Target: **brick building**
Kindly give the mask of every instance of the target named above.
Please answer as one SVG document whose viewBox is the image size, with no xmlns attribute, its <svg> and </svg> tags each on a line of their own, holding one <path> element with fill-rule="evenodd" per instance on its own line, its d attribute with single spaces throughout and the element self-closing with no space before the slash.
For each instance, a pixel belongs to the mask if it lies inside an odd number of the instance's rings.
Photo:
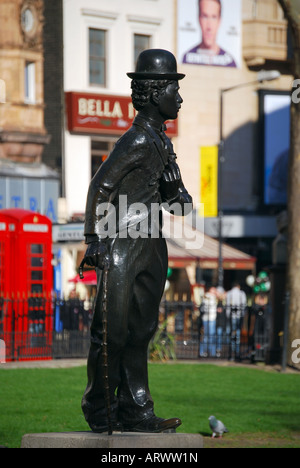
<svg viewBox="0 0 300 468">
<path fill-rule="evenodd" d="M 57 221 L 57 202 L 59 191 L 59 183 L 57 173 L 42 163 L 42 154 L 51 137 L 47 132 L 44 125 L 43 38 L 43 24 L 44 20 L 43 11 L 44 4 L 43 0 L 0 0 L 0 90 L 0 208 L 20 208 L 31 209 L 48 215 L 53 221 Z"/>
<path fill-rule="evenodd" d="M 0 160 L 5 178 L 15 172 L 17 161 L 22 173 L 27 170 L 41 178 L 41 167 L 48 182 L 58 171 L 61 177 L 59 194 L 62 210 L 56 219 L 83 221 L 86 195 L 90 179 L 128 124 L 124 116 L 132 118 L 130 106 L 130 81 L 125 73 L 134 69 L 136 56 L 142 50 L 150 47 L 167 48 L 177 55 L 179 70 L 187 75 L 180 85 L 184 102 L 172 137 L 184 180 L 196 203 L 202 202 L 201 159 L 204 148 L 217 147 L 220 137 L 220 90 L 254 82 L 260 70 L 279 70 L 282 76 L 273 82 L 248 86 L 228 92 L 224 98 L 223 131 L 225 142 L 225 162 L 223 166 L 222 202 L 224 210 L 224 237 L 227 242 L 258 258 L 260 267 L 271 262 L 271 244 L 277 233 L 275 216 L 285 208 L 285 204 L 270 204 L 266 196 L 266 116 L 276 114 L 265 111 L 268 105 L 279 110 L 287 107 L 286 103 L 276 105 L 277 99 L 288 97 L 292 81 L 287 45 L 287 24 L 276 0 L 234 0 L 238 6 L 239 17 L 234 28 L 227 28 L 228 35 L 239 39 L 239 59 L 237 68 L 207 66 L 183 63 L 178 47 L 181 32 L 194 34 L 198 27 L 197 0 L 186 0 L 185 16 L 194 10 L 194 18 L 183 19 L 180 7 L 182 0 L 76 0 L 69 1 L 63 0 L 0 0 Z M 121 109 L 125 104 L 117 131 L 110 126 L 116 99 Z M 205 232 L 214 237 L 218 237 L 216 216 L 205 218 Z M 36 196 L 32 193 L 24 203 L 32 207 L 37 207 Z M 91 123 L 96 117 L 96 107 L 102 122 L 96 129 Z M 79 106 L 81 102 L 80 112 L 72 113 L 69 106 Z M 7 203 L 4 194 L 0 193 L 0 207 Z M 69 117 L 80 119 L 80 125 L 73 125 Z M 19 203 L 20 194 L 15 192 L 13 202 Z M 223 1 L 223 12 L 226 17 L 227 3 Z M 28 182 L 19 182 L 27 190 Z M 286 109 L 283 118 L 287 127 Z M 75 257 L 71 251 L 69 262 Z"/>
</svg>

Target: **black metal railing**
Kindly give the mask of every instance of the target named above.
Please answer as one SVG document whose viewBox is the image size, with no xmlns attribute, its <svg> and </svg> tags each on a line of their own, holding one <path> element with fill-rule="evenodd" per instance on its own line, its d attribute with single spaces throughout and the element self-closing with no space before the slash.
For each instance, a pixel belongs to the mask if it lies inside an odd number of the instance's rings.
<svg viewBox="0 0 300 468">
<path fill-rule="evenodd" d="M 212 307 L 200 308 L 189 302 L 171 302 L 163 301 L 160 308 L 160 326 L 164 328 L 164 337 L 171 337 L 177 359 L 221 359 L 265 361 L 269 338 L 269 314 L 266 308 L 256 306 L 243 308 L 231 307 Z M 93 314 L 93 306 L 92 302 L 76 299 L 64 300 L 36 296 L 28 298 L 9 299 L 0 297 L 0 362 L 4 354 L 7 361 L 14 360 L 72 358 L 87 358 L 90 340 L 90 326 Z M 164 347 L 164 339 L 160 345 Z"/>
<path fill-rule="evenodd" d="M 166 327 L 166 331 L 175 337 L 175 351 L 178 359 L 196 359 L 201 358 L 241 360 L 264 361 L 269 342 L 270 313 L 268 308 L 254 305 L 250 307 L 222 306 L 205 306 L 195 307 L 194 303 L 166 302 L 162 306 Z"/>
</svg>

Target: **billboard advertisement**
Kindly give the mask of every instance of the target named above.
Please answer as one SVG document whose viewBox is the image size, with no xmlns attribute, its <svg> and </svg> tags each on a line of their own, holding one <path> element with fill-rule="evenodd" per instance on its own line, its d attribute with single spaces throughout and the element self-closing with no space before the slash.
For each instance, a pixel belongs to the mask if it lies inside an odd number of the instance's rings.
<svg viewBox="0 0 300 468">
<path fill-rule="evenodd" d="M 287 205 L 287 200 L 288 163 L 290 144 L 290 117 L 291 95 L 287 92 L 280 92 L 265 91 L 261 95 L 263 110 L 264 142 L 264 205 Z"/>
<path fill-rule="evenodd" d="M 236 68 L 241 67 L 242 56 L 241 51 L 242 16 L 241 11 L 241 0 L 178 0 L 178 48 L 177 55 L 179 63 L 190 64 L 204 66 L 216 66 Z"/>
<path fill-rule="evenodd" d="M 200 153 L 201 187 L 201 202 L 204 206 L 204 213 L 201 214 L 205 217 L 216 217 L 218 214 L 218 146 L 213 146 L 209 147 L 201 147 Z"/>
</svg>

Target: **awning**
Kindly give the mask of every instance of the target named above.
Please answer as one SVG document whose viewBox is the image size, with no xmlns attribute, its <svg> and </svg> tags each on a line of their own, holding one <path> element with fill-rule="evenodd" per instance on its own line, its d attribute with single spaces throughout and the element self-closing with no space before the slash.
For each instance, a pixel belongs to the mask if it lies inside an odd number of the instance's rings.
<svg viewBox="0 0 300 468">
<path fill-rule="evenodd" d="M 86 285 L 97 285 L 97 278 L 96 271 L 94 270 L 87 270 L 89 271 L 84 271 L 84 277 L 82 280 L 78 274 L 73 278 L 68 281 L 76 284 L 80 282 Z"/>
<path fill-rule="evenodd" d="M 219 241 L 194 228 L 187 223 L 184 218 L 164 215 L 164 226 L 163 231 L 167 241 L 169 261 L 169 266 L 175 268 L 185 267 L 192 264 L 198 264 L 201 269 L 217 269 L 219 257 Z M 227 270 L 255 270 L 256 258 L 245 253 L 226 244 L 222 244 L 223 268 Z"/>
<path fill-rule="evenodd" d="M 164 213 L 164 223 L 163 232 L 167 242 L 169 262 L 170 268 L 185 268 L 192 265 L 197 265 L 202 269 L 217 269 L 219 258 L 219 244 L 218 240 L 211 237 L 196 229 L 189 225 L 185 218 L 174 216 Z M 223 262 L 223 268 L 226 270 L 246 270 L 253 271 L 256 266 L 256 258 L 249 255 L 224 243 L 222 246 Z M 95 270 L 87 270 L 82 281 L 78 274 L 68 282 L 78 283 L 80 282 L 87 285 L 97 285 L 97 279 Z M 79 265 L 84 255 L 84 248 L 79 254 L 77 264 Z"/>
</svg>

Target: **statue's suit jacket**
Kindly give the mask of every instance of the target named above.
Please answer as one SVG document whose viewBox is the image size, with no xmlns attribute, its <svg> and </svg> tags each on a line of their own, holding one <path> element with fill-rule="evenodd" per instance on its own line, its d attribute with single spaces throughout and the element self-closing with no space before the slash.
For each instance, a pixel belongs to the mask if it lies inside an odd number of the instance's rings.
<svg viewBox="0 0 300 468">
<path fill-rule="evenodd" d="M 161 192 L 160 181 L 164 170 L 170 159 L 174 159 L 175 156 L 172 143 L 162 130 L 157 130 L 147 121 L 138 115 L 135 119 L 131 128 L 119 139 L 109 157 L 105 160 L 92 180 L 89 188 L 86 207 L 85 234 L 88 243 L 95 240 L 95 236 L 103 237 L 103 233 L 99 231 L 99 222 L 103 217 L 105 204 L 110 203 L 115 207 L 117 216 L 116 232 L 142 222 L 146 212 L 141 212 L 140 218 L 135 210 L 119 210 L 120 196 L 126 196 L 128 208 L 134 203 L 142 203 L 147 207 L 148 215 L 149 236 L 151 232 L 151 204 L 159 204 L 163 202 L 178 203 L 183 206 L 188 203 L 193 203 L 182 182 L 177 195 L 173 200 L 167 200 Z"/>
</svg>

